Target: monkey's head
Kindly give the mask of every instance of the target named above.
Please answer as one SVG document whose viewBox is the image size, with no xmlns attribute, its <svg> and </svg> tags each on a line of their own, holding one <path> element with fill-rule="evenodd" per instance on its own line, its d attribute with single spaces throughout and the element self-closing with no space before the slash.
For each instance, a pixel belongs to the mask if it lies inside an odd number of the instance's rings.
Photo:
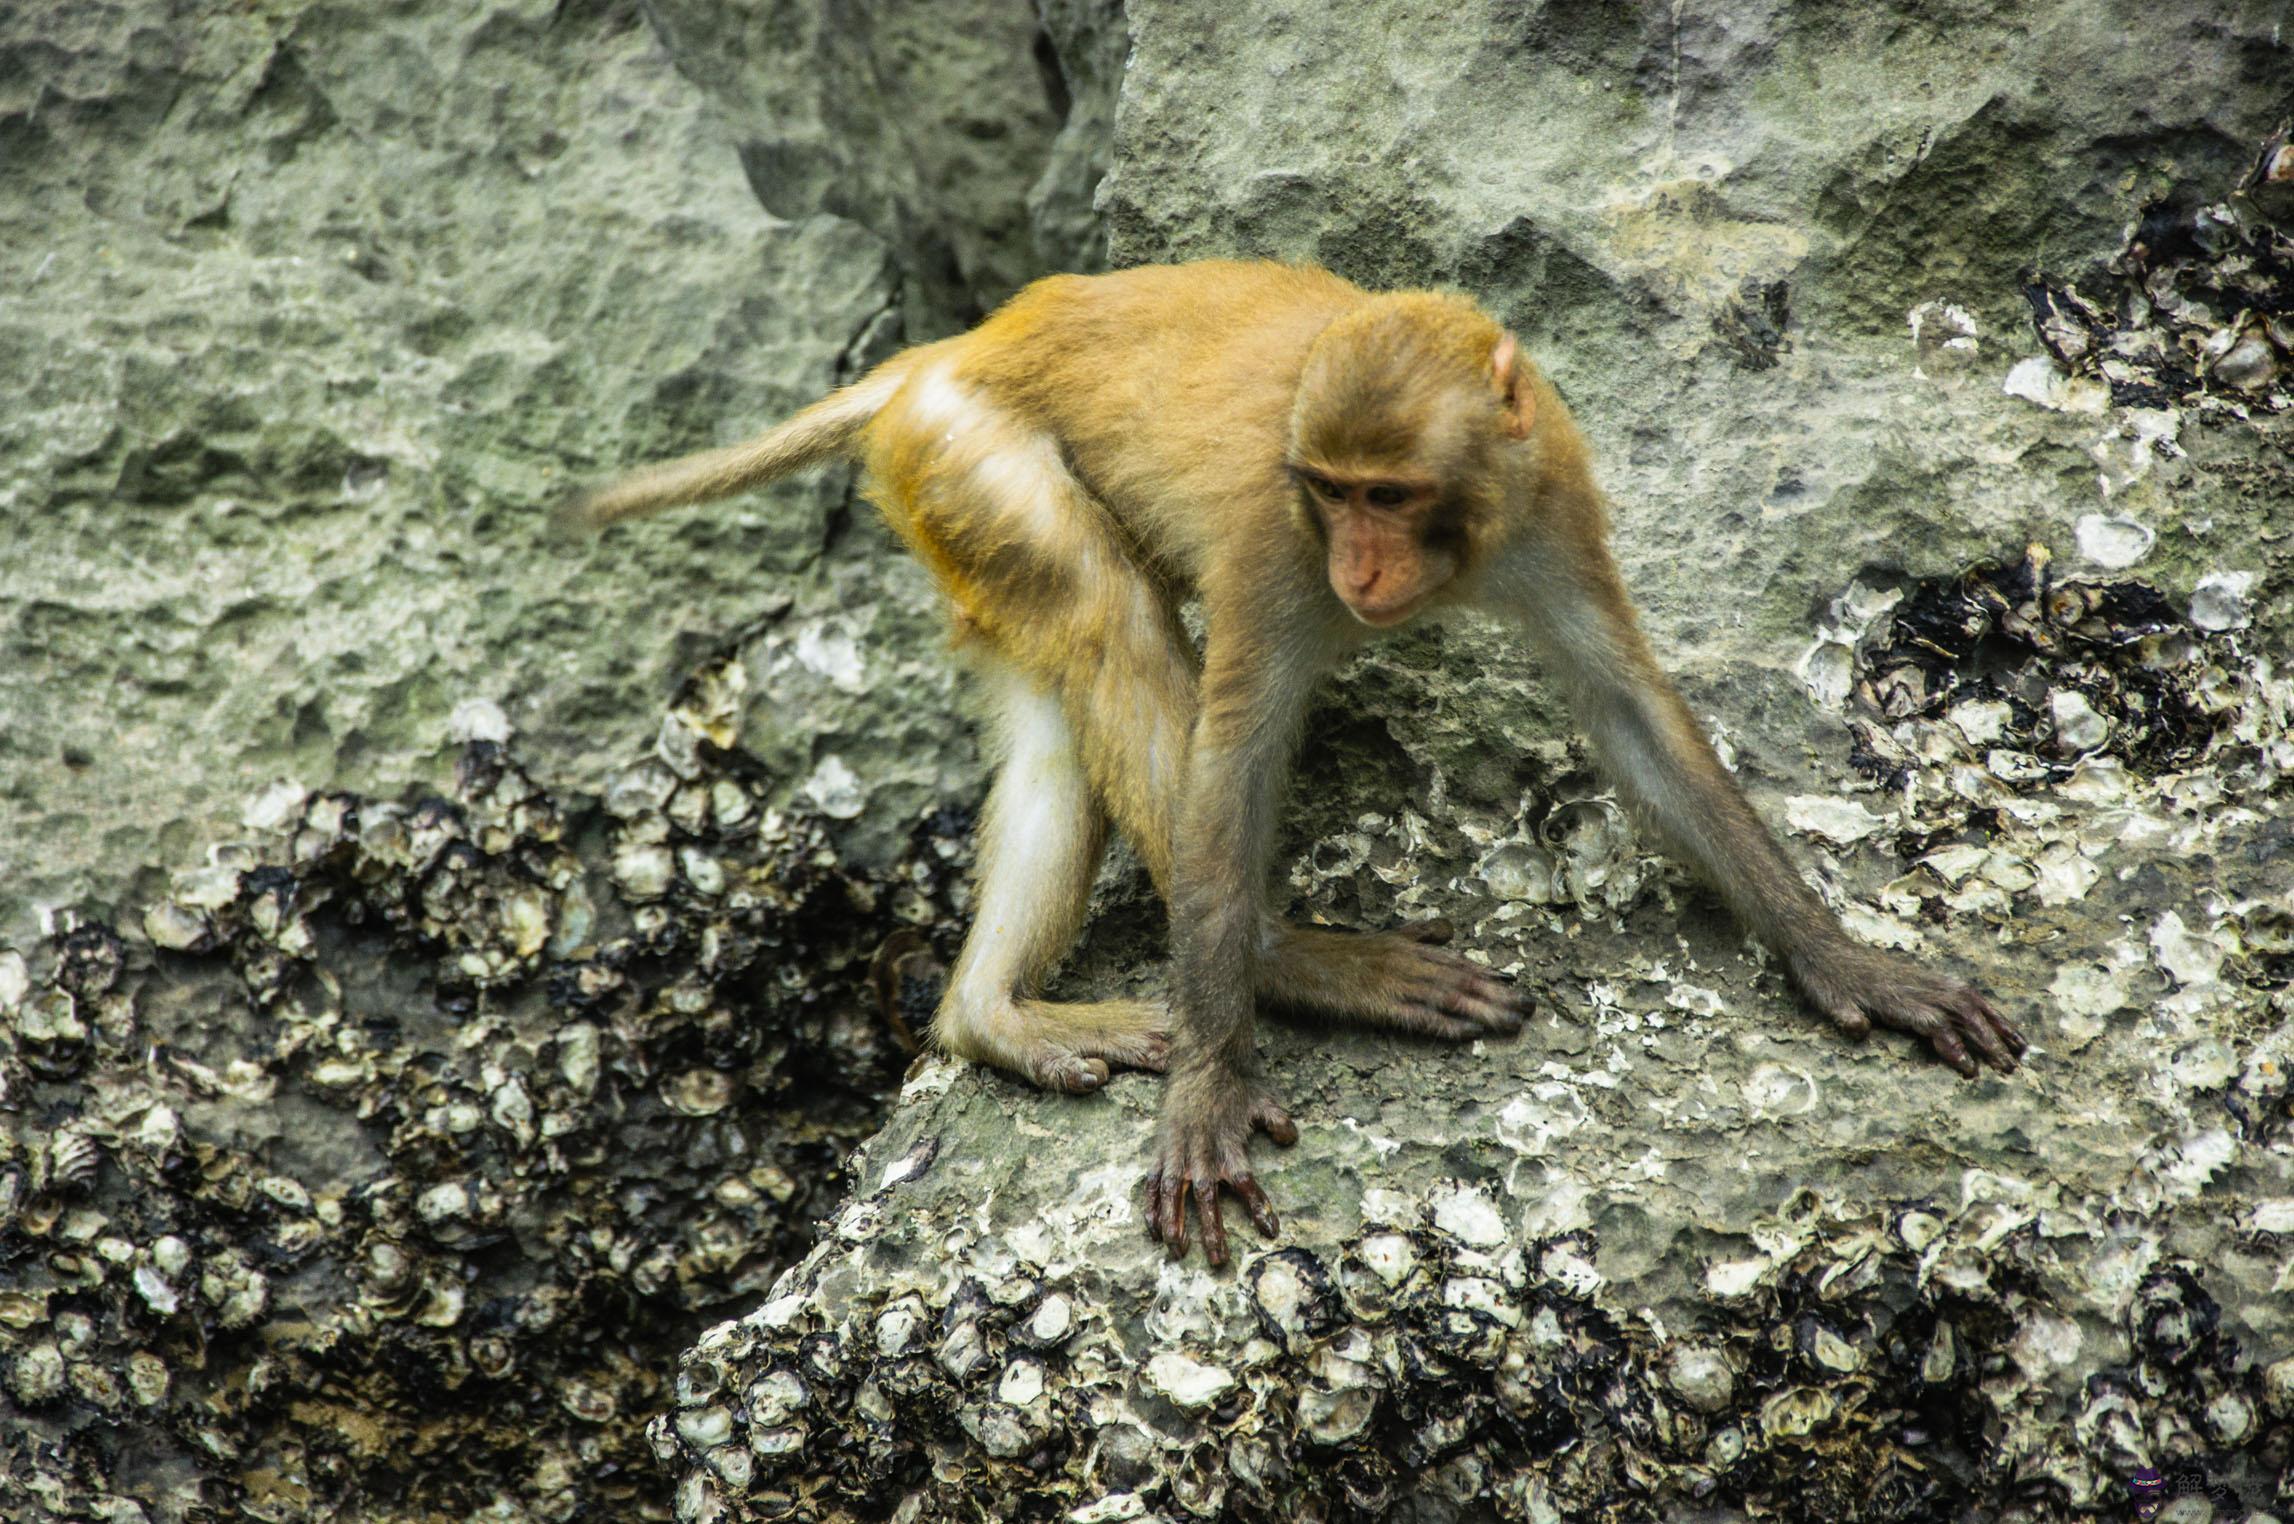
<svg viewBox="0 0 2294 1524">
<path fill-rule="evenodd" d="M 1516 342 L 1496 322 L 1467 300 L 1431 293 L 1400 293 L 1373 298 L 1332 322 L 1309 351 L 1294 406 L 1287 465 L 1300 493 L 1300 513 L 1326 547 L 1329 585 L 1355 618 L 1374 628 L 1391 628 L 1425 609 L 1480 560 L 1500 520 L 1511 449 L 1528 436 L 1535 407 Z"/>
</svg>

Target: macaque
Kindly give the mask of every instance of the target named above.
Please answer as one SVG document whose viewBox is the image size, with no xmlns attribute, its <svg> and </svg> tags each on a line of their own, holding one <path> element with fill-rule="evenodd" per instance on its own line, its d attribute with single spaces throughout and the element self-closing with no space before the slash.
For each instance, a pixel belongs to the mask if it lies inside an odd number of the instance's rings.
<svg viewBox="0 0 2294 1524">
<path fill-rule="evenodd" d="M 1190 1199 L 1209 1261 L 1224 1262 L 1223 1190 L 1270 1236 L 1278 1217 L 1250 1169 L 1251 1134 L 1291 1144 L 1298 1128 L 1261 1075 L 1252 1024 L 1260 1000 L 1348 1024 L 1458 1041 L 1518 1031 L 1531 999 L 1443 943 L 1440 923 L 1368 935 L 1295 927 L 1270 914 L 1266 887 L 1281 791 L 1312 688 L 1335 663 L 1379 632 L 1470 608 L 1519 631 L 1564 689 L 1622 793 L 1774 952 L 1810 1003 L 1855 1038 L 1877 1024 L 1917 1034 L 1961 1074 L 2013 1069 L 2026 1041 L 1969 983 L 1853 941 L 1797 873 L 1721 764 L 1652 656 L 1608 549 L 1604 503 L 1571 415 L 1511 334 L 1467 298 L 1421 291 L 1372 294 L 1314 267 L 1210 261 L 1035 282 L 967 335 L 910 349 L 751 442 L 658 467 L 572 500 L 565 516 L 584 527 L 732 493 L 836 456 L 859 459 L 869 495 L 945 594 L 955 638 L 989 691 L 1002 759 L 980 822 L 975 918 L 933 1022 L 938 1046 L 1063 1092 L 1095 1091 L 1117 1066 L 1168 1071 L 1145 1197 L 1148 1229 L 1180 1258 L 1190 1243 Z M 1110 823 L 1128 837 L 1169 908 L 1173 967 L 1168 999 L 1053 1003 L 1038 991 L 1079 931 Z M 1199 655 L 1178 614 L 1186 597 L 1200 598 L 1207 634 Z"/>
</svg>

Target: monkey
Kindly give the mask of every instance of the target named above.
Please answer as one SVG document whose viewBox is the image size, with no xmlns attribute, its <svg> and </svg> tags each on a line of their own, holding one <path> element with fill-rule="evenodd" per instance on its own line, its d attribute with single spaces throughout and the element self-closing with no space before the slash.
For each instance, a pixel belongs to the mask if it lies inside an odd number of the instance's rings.
<svg viewBox="0 0 2294 1524">
<path fill-rule="evenodd" d="M 1339 660 L 1382 632 L 1473 609 L 1514 630 L 1557 681 L 1621 794 L 1774 953 L 1808 1002 L 1851 1038 L 1882 1025 L 1915 1034 L 1962 1075 L 2014 1070 L 2027 1042 L 1983 994 L 1962 979 L 1855 941 L 1803 880 L 1707 741 L 1651 651 L 1608 545 L 1608 515 L 1585 442 L 1558 393 L 1506 328 L 1465 295 L 1433 291 L 1372 292 L 1311 265 L 1209 261 L 1037 280 L 966 334 L 909 348 L 751 441 L 656 467 L 568 500 L 560 520 L 577 530 L 741 491 L 810 464 L 856 459 L 868 496 L 945 596 L 955 643 L 989 691 L 1000 761 L 980 819 L 974 916 L 931 1026 L 938 1047 L 1063 1092 L 1096 1091 L 1118 1066 L 1166 1072 L 1145 1188 L 1147 1230 L 1177 1259 L 1189 1252 L 1191 1204 L 1208 1262 L 1225 1263 L 1224 1192 L 1271 1238 L 1280 1221 L 1249 1163 L 1254 1132 L 1289 1146 L 1299 1129 L 1260 1071 L 1253 1021 L 1259 1001 L 1361 1026 L 1458 1041 L 1517 1033 L 1534 1004 L 1527 993 L 1451 948 L 1441 923 L 1368 933 L 1291 926 L 1271 913 L 1266 889 L 1279 803 L 1312 688 Z M 1130 840 L 1170 913 L 1169 1001 L 1046 1002 L 1038 990 L 1079 931 L 1110 826 Z M 1198 598 L 1205 630 L 1199 653 L 1179 611 Z"/>
</svg>

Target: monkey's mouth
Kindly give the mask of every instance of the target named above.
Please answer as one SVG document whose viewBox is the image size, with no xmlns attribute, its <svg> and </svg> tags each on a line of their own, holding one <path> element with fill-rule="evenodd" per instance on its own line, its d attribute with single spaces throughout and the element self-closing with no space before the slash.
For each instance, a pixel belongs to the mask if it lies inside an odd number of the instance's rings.
<svg viewBox="0 0 2294 1524">
<path fill-rule="evenodd" d="M 1376 607 L 1368 607 L 1350 602 L 1346 603 L 1349 611 L 1358 621 L 1370 627 L 1380 629 L 1390 628 L 1405 622 L 1417 612 L 1423 603 L 1424 599 L 1411 599 L 1400 603 Z"/>
</svg>

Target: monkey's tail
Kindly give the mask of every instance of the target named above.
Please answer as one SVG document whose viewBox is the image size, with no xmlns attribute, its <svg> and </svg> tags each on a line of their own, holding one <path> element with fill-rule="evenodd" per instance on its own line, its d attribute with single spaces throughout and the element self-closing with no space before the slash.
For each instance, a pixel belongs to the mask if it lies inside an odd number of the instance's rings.
<svg viewBox="0 0 2294 1524">
<path fill-rule="evenodd" d="M 846 452 L 862 429 L 889 402 L 905 378 L 905 367 L 887 363 L 748 441 L 648 467 L 605 484 L 573 493 L 553 510 L 552 525 L 560 534 L 590 534 L 611 524 L 674 507 L 723 498 Z"/>
</svg>

